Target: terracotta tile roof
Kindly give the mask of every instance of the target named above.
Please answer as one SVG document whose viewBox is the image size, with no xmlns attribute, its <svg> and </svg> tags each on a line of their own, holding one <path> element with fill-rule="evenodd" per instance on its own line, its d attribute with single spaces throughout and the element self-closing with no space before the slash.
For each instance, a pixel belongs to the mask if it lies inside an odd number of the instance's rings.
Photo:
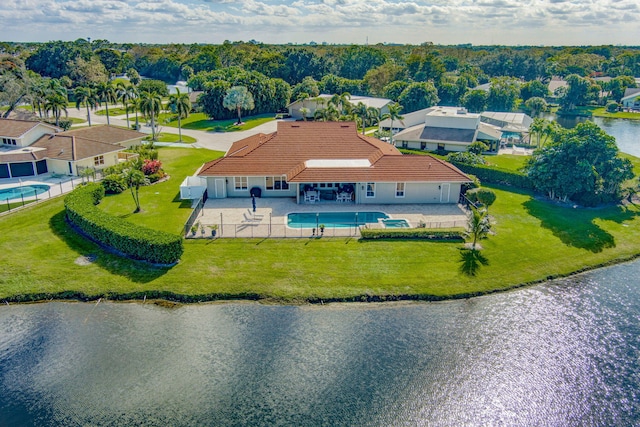
<svg viewBox="0 0 640 427">
<path fill-rule="evenodd" d="M 417 181 L 437 181 L 468 182 L 469 178 L 450 164 L 428 156 L 403 156 L 394 146 L 376 139 L 358 134 L 355 123 L 339 122 L 279 122 L 277 132 L 268 135 L 258 134 L 234 143 L 226 156 L 205 164 L 200 171 L 199 176 L 249 176 L 286 175 L 289 182 L 339 181 L 374 181 L 378 182 Z"/>
<path fill-rule="evenodd" d="M 146 134 L 136 131 L 118 127 L 106 125 L 102 125 L 100 126 L 93 126 L 70 130 L 60 133 L 64 135 L 74 136 L 90 140 L 113 144 L 119 144 L 121 145 L 129 141 L 142 138 L 147 136 Z"/>
<path fill-rule="evenodd" d="M 38 147 L 45 148 L 47 158 L 71 161 L 75 161 L 83 159 L 123 150 L 123 146 L 88 139 L 71 135 L 58 134 L 46 135 L 37 140 L 31 147 Z"/>
<path fill-rule="evenodd" d="M 55 126 L 37 121 L 26 120 L 0 119 L 0 137 L 20 138 L 20 137 L 30 130 L 41 124 L 41 125 L 46 126 L 51 129 L 52 132 L 55 132 L 60 129 L 55 127 Z"/>
</svg>

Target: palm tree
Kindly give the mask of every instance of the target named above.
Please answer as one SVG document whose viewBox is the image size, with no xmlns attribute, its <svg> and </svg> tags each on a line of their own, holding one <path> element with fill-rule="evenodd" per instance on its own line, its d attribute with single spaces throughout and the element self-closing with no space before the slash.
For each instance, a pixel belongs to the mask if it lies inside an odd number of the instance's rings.
<svg viewBox="0 0 640 427">
<path fill-rule="evenodd" d="M 361 123 L 362 127 L 362 133 L 364 136 L 365 132 L 367 119 L 369 114 L 367 106 L 364 103 L 360 102 L 353 108 L 352 112 L 354 117 L 354 118 L 358 119 L 358 117 Z"/>
<path fill-rule="evenodd" d="M 131 111 L 135 111 L 135 129 L 139 131 L 139 124 L 138 113 L 140 105 L 140 98 L 141 97 L 137 96 L 136 97 L 129 100 L 126 107 L 127 112 Z"/>
<path fill-rule="evenodd" d="M 140 212 L 141 208 L 140 206 L 139 191 L 140 186 L 147 185 L 149 181 L 142 171 L 133 166 L 123 171 L 123 177 L 128 186 L 129 187 L 136 206 L 134 213 Z"/>
<path fill-rule="evenodd" d="M 299 109 L 299 110 L 302 116 L 303 121 L 307 121 L 307 116 L 309 113 L 309 108 L 303 107 Z"/>
<path fill-rule="evenodd" d="M 162 107 L 162 99 L 160 95 L 155 92 L 143 91 L 140 95 L 140 109 L 144 115 L 150 117 L 151 121 L 152 133 L 152 140 L 156 142 L 156 136 L 155 117 L 160 114 Z"/>
<path fill-rule="evenodd" d="M 169 105 L 177 114 L 178 118 L 179 138 L 179 142 L 182 142 L 181 129 L 181 119 L 188 117 L 191 110 L 191 104 L 188 93 L 181 93 L 177 87 L 176 89 L 176 93 L 171 95 L 169 99 Z"/>
<path fill-rule="evenodd" d="M 99 83 L 96 89 L 96 92 L 98 96 L 100 101 L 104 101 L 106 109 L 107 123 L 109 126 L 110 122 L 108 104 L 110 102 L 116 102 L 116 91 L 113 85 L 110 81 L 106 81 L 108 82 L 103 82 Z"/>
<path fill-rule="evenodd" d="M 403 107 L 398 103 L 388 104 L 388 117 L 391 121 L 390 128 L 390 144 L 393 144 L 393 126 L 394 120 L 399 120 L 401 121 L 405 118 L 399 114 Z"/>
<path fill-rule="evenodd" d="M 351 99 L 351 95 L 347 92 L 343 92 L 342 94 L 334 94 L 329 100 L 328 104 L 335 106 L 338 110 L 340 114 L 344 114 L 342 113 L 349 108 L 350 104 L 349 100 Z"/>
<path fill-rule="evenodd" d="M 485 237 L 489 233 L 491 226 L 487 209 L 480 209 L 471 204 L 470 203 L 471 213 L 468 222 L 468 230 L 466 231 L 466 235 L 473 238 L 472 246 L 472 250 L 476 250 L 476 245 L 477 241 Z"/>
<path fill-rule="evenodd" d="M 127 127 L 128 128 L 130 127 L 129 122 L 129 110 L 126 105 L 133 99 L 137 97 L 137 90 L 133 85 L 118 81 L 116 88 L 117 99 L 120 100 L 125 108 Z"/>
<path fill-rule="evenodd" d="M 77 107 L 78 111 L 83 104 L 86 108 L 87 112 L 87 118 L 89 126 L 91 126 L 90 109 L 95 109 L 99 102 L 97 95 L 94 90 L 88 87 L 79 87 L 75 89 L 76 109 Z"/>
<path fill-rule="evenodd" d="M 245 86 L 232 86 L 227 92 L 223 100 L 223 106 L 228 109 L 237 111 L 238 119 L 237 123 L 238 125 L 242 123 L 241 116 L 241 110 L 252 110 L 255 108 L 254 99 L 252 95 Z"/>
<path fill-rule="evenodd" d="M 61 113 L 64 111 L 66 117 L 68 115 L 67 111 L 67 107 L 68 101 L 66 97 L 56 93 L 53 93 L 46 97 L 45 106 L 45 112 L 51 111 L 55 119 L 56 126 L 59 126 L 59 121 Z"/>
</svg>

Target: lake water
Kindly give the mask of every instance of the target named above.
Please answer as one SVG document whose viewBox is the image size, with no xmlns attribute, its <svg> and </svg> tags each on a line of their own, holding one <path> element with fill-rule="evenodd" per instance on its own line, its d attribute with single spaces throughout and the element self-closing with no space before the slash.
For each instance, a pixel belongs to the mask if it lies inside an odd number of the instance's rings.
<svg viewBox="0 0 640 427">
<path fill-rule="evenodd" d="M 562 127 L 569 128 L 575 127 L 579 123 L 587 120 L 591 120 L 604 130 L 610 135 L 614 136 L 620 151 L 639 157 L 640 157 L 640 120 L 631 120 L 594 117 L 589 119 L 581 117 L 558 117 L 554 114 L 549 113 L 542 116 L 550 120 L 556 120 Z"/>
<path fill-rule="evenodd" d="M 4 306 L 0 311 L 0 426 L 114 425 L 177 426 L 337 426 L 396 426 L 403 425 L 454 426 L 631 426 L 640 421 L 640 260 L 564 280 L 499 294 L 465 300 L 436 303 L 391 304 L 338 304 L 326 306 L 276 306 L 236 303 L 184 306 L 172 310 L 148 304 L 68 303 Z"/>
</svg>

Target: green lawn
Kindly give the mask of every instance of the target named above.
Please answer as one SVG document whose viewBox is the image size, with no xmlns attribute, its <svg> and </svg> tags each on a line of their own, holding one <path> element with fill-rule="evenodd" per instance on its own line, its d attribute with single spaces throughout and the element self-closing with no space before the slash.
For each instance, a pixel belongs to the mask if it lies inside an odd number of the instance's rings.
<svg viewBox="0 0 640 427">
<path fill-rule="evenodd" d="M 109 107 L 109 117 L 124 115 L 126 114 L 126 109 L 121 107 L 117 107 L 113 106 L 115 107 Z M 96 111 L 95 114 L 101 116 L 106 116 L 106 109 L 103 109 Z"/>
<path fill-rule="evenodd" d="M 581 106 L 572 111 L 571 111 L 569 115 L 575 114 L 576 115 L 591 117 L 614 118 L 619 119 L 623 119 L 640 120 L 640 113 L 622 112 L 609 113 L 605 107 L 587 106 Z"/>
<path fill-rule="evenodd" d="M 64 222 L 63 199 L 55 199 L 0 219 L 0 252 L 21 254 L 4 258 L 0 276 L 0 299 L 27 294 L 42 298 L 47 294 L 78 293 L 92 297 L 121 294 L 139 298 L 173 294 L 206 299 L 221 297 L 256 297 L 287 301 L 339 298 L 349 299 L 369 295 L 409 295 L 427 297 L 466 296 L 508 288 L 640 255 L 640 208 L 635 206 L 594 209 L 574 209 L 540 200 L 527 193 L 493 187 L 498 199 L 489 210 L 494 220 L 494 235 L 480 242 L 484 248 L 476 258 L 459 244 L 412 241 L 361 241 L 350 238 L 296 239 L 246 239 L 186 240 L 184 254 L 179 264 L 171 268 L 155 267 L 122 258 L 104 251 L 78 235 Z M 222 154 L 204 150 L 161 148 L 160 157 L 171 177 L 169 181 L 140 189 L 143 213 L 133 214 L 134 205 L 129 192 L 105 198 L 99 208 L 139 224 L 178 233 L 190 212 L 189 205 L 178 199 L 179 185 L 185 176 L 192 173 L 201 163 Z M 75 263 L 81 256 L 97 256 L 94 263 L 83 265 Z"/>
<path fill-rule="evenodd" d="M 181 120 L 182 127 L 186 129 L 208 131 L 231 132 L 251 129 L 257 126 L 270 121 L 275 120 L 274 114 L 265 114 L 253 116 L 243 117 L 244 124 L 240 126 L 235 126 L 236 119 L 222 120 L 209 120 L 205 113 L 193 113 L 188 117 Z M 178 123 L 175 114 L 162 113 L 159 118 L 159 122 L 164 126 L 168 126 L 178 128 Z"/>
<path fill-rule="evenodd" d="M 157 142 L 168 142 L 172 143 L 175 142 L 179 142 L 179 134 L 169 133 L 162 132 L 162 133 L 156 135 L 157 139 Z M 197 141 L 196 139 L 190 136 L 182 134 L 182 143 L 186 143 L 188 144 L 193 143 Z M 151 136 L 145 138 L 145 140 L 151 140 Z"/>
<path fill-rule="evenodd" d="M 502 169 L 506 169 L 515 171 L 519 171 L 524 166 L 527 159 L 529 159 L 530 156 L 501 154 L 502 155 L 488 156 L 484 156 L 485 160 L 487 161 L 488 165 L 496 166 Z"/>
</svg>

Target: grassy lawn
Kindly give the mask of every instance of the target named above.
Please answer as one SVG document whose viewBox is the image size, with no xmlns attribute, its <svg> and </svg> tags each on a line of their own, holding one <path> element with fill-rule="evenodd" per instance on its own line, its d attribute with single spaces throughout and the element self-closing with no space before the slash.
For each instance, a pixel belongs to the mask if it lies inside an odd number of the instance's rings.
<svg viewBox="0 0 640 427">
<path fill-rule="evenodd" d="M 126 112 L 125 108 L 119 107 L 110 107 L 109 110 L 109 115 L 110 117 L 115 116 L 125 115 L 127 113 Z M 96 111 L 95 114 L 101 116 L 106 116 L 106 109 L 103 109 Z"/>
<path fill-rule="evenodd" d="M 236 119 L 222 120 L 209 120 L 205 113 L 192 113 L 189 117 L 182 119 L 181 123 L 183 128 L 187 129 L 207 131 L 230 132 L 245 130 L 250 129 L 267 122 L 274 120 L 275 114 L 266 114 L 244 117 L 243 120 L 244 123 L 240 126 L 235 126 Z M 176 118 L 175 120 L 176 115 L 167 113 L 162 113 L 159 118 L 158 122 L 165 126 L 178 128 L 178 123 Z M 166 119 L 170 121 L 165 123 Z"/>
<path fill-rule="evenodd" d="M 484 156 L 484 157 L 488 164 L 494 166 L 498 167 L 502 169 L 506 169 L 515 171 L 519 171 L 524 165 L 529 156 L 501 154 L 502 155 L 488 156 Z"/>
<path fill-rule="evenodd" d="M 617 112 L 611 113 L 607 111 L 605 107 L 599 107 L 592 110 L 593 117 L 612 118 L 621 119 L 640 120 L 640 113 L 636 112 Z"/>
<path fill-rule="evenodd" d="M 157 142 L 168 142 L 172 143 L 175 142 L 179 142 L 179 134 L 167 133 L 164 132 L 156 135 L 157 139 Z M 197 141 L 196 139 L 190 136 L 183 134 L 180 142 L 189 144 Z M 148 141 L 151 140 L 151 136 L 144 138 Z"/>
<path fill-rule="evenodd" d="M 598 209 L 574 209 L 539 200 L 528 193 L 493 186 L 498 198 L 489 210 L 494 220 L 494 235 L 480 242 L 484 249 L 475 257 L 458 243 L 407 241 L 360 241 L 350 238 L 298 239 L 229 239 L 185 241 L 185 252 L 179 264 L 171 268 L 160 268 L 125 259 L 104 251 L 75 233 L 64 220 L 63 200 L 58 198 L 19 212 L 0 218 L 0 252 L 21 254 L 4 258 L 0 276 L 0 299 L 21 295 L 80 293 L 92 297 L 119 294 L 142 298 L 166 293 L 206 299 L 221 297 L 258 297 L 286 301 L 301 301 L 318 298 L 359 298 L 364 295 L 419 295 L 427 297 L 465 296 L 508 288 L 640 255 L 640 207 L 609 207 Z M 179 233 L 190 212 L 190 203 L 179 201 L 179 184 L 202 163 L 223 154 L 199 149 L 160 148 L 160 157 L 171 180 L 141 189 L 142 213 L 133 214 L 134 204 L 129 192 L 106 197 L 100 205 L 101 209 L 144 226 Z M 95 262 L 81 266 L 77 261 L 82 257 L 95 256 Z"/>
</svg>

